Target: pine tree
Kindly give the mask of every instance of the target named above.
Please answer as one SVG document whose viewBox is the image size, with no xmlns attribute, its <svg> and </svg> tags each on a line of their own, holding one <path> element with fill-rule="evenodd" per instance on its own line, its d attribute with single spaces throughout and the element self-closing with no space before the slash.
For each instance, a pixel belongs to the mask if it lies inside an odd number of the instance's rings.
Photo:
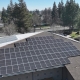
<svg viewBox="0 0 80 80">
<path fill-rule="evenodd" d="M 43 23 L 46 25 L 52 24 L 51 23 L 51 9 L 49 8 L 45 8 L 44 11 L 43 9 L 41 14 L 43 19 L 42 22 Z"/>
<path fill-rule="evenodd" d="M 5 8 L 3 7 L 1 15 L 1 21 L 2 19 L 3 23 L 7 23 L 8 19 L 7 21 L 7 12 Z"/>
<path fill-rule="evenodd" d="M 12 22 L 13 18 L 13 12 L 14 6 L 12 0 L 10 0 L 10 3 L 7 8 L 7 12 L 8 20 L 8 24 L 10 24 Z"/>
<path fill-rule="evenodd" d="M 63 1 L 61 0 L 61 2 L 59 2 L 58 7 L 59 18 L 62 18 L 63 6 L 64 8 L 63 4 Z"/>
<path fill-rule="evenodd" d="M 37 13 L 35 12 L 34 11 L 32 15 L 33 25 L 40 25 L 41 23 L 41 19 Z"/>
<path fill-rule="evenodd" d="M 66 0 L 68 1 L 66 2 L 63 14 L 63 19 L 64 25 L 68 26 L 73 29 L 74 25 L 76 21 L 75 19 L 78 13 L 79 7 L 77 3 L 74 2 L 76 1 L 70 0 L 71 1 Z"/>
<path fill-rule="evenodd" d="M 26 4 L 23 0 L 19 0 L 19 2 L 18 7 L 16 4 L 18 11 L 14 10 L 15 11 L 17 11 L 15 12 L 20 14 L 16 14 L 19 16 L 17 17 L 16 15 L 17 21 L 18 22 L 16 22 L 18 27 L 18 31 L 23 33 L 28 31 L 28 30 L 31 25 L 31 20 L 32 22 L 31 17 L 31 16 L 26 6 Z M 14 9 L 16 9 L 15 7 Z"/>
<path fill-rule="evenodd" d="M 52 23 L 58 23 L 58 12 L 57 7 L 55 2 L 54 2 L 52 10 Z"/>
<path fill-rule="evenodd" d="M 12 14 L 14 19 L 14 23 L 17 24 L 17 22 L 20 16 L 19 17 L 20 12 L 20 8 L 16 2 L 14 6 L 13 14 Z"/>
</svg>

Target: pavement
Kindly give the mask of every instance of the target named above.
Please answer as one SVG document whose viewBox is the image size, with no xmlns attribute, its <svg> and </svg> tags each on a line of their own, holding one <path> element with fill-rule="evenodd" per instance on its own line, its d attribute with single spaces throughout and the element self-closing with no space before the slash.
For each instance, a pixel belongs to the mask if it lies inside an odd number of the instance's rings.
<svg viewBox="0 0 80 80">
<path fill-rule="evenodd" d="M 68 30 L 69 28 L 70 27 L 65 27 L 58 26 L 54 27 L 43 28 L 42 27 L 40 31 L 40 29 L 40 28 L 36 28 L 35 30 L 36 32 L 41 31 L 52 31 L 64 30 Z"/>
</svg>

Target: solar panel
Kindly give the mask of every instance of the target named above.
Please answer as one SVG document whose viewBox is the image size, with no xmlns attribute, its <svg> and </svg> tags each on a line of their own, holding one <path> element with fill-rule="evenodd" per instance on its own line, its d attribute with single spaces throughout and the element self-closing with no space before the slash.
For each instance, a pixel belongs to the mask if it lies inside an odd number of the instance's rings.
<svg viewBox="0 0 80 80">
<path fill-rule="evenodd" d="M 34 63 L 30 63 L 30 67 L 32 71 L 33 70 L 37 69 L 35 64 Z"/>
<path fill-rule="evenodd" d="M 39 61 L 43 60 L 43 58 L 40 54 L 38 57 Z"/>
<path fill-rule="evenodd" d="M 25 64 L 24 65 L 26 71 L 32 70 L 30 68 L 30 67 L 29 63 Z"/>
<path fill-rule="evenodd" d="M 33 62 L 33 61 L 32 57 L 26 57 L 28 58 L 28 62 Z"/>
<path fill-rule="evenodd" d="M 50 64 L 51 63 L 53 67 L 57 66 L 56 62 L 54 60 L 50 60 Z"/>
<path fill-rule="evenodd" d="M 36 67 L 37 69 L 41 69 L 42 68 L 40 64 L 40 62 L 35 62 Z"/>
<path fill-rule="evenodd" d="M 13 73 L 19 72 L 18 65 L 13 65 L 12 68 L 13 69 Z"/>
<path fill-rule="evenodd" d="M 64 59 L 66 63 L 64 64 L 70 64 L 70 62 L 68 58 L 64 58 Z"/>
<path fill-rule="evenodd" d="M 8 66 L 12 64 L 12 61 L 10 59 L 5 61 L 6 64 L 4 65 Z"/>
<path fill-rule="evenodd" d="M 43 68 L 47 68 L 47 66 L 45 62 L 46 61 L 40 61 L 40 63 L 42 67 Z"/>
<path fill-rule="evenodd" d="M 60 58 L 63 56 L 59 53 L 56 53 L 56 55 L 59 59 Z"/>
<path fill-rule="evenodd" d="M 17 64 L 19 64 L 23 63 L 22 58 L 17 58 L 16 61 L 17 59 Z"/>
<path fill-rule="evenodd" d="M 24 70 L 25 72 L 25 68 L 23 64 L 21 64 L 17 66 L 16 65 L 17 69 L 19 69 L 19 71 L 23 72 Z M 18 67 L 19 67 L 19 68 L 18 68 Z"/>
<path fill-rule="evenodd" d="M 58 66 L 62 64 L 61 63 L 59 59 L 54 59 L 55 62 Z"/>
<path fill-rule="evenodd" d="M 32 55 L 33 61 L 38 61 L 38 60 L 37 56 L 33 56 Z"/>
<path fill-rule="evenodd" d="M 12 65 L 13 65 L 17 64 L 17 60 L 18 60 L 18 64 L 19 63 L 21 62 L 22 64 L 21 60 L 19 59 L 11 59 Z"/>
<path fill-rule="evenodd" d="M 46 60 L 45 62 L 48 67 L 52 67 L 52 65 L 49 60 Z"/>
<path fill-rule="evenodd" d="M 10 48 L 10 53 L 13 52 L 14 52 L 14 48 Z"/>
<path fill-rule="evenodd" d="M 0 49 L 0 69 L 1 75 L 6 76 L 4 75 L 10 74 L 22 72 L 32 71 L 36 70 L 41 69 L 47 68 L 60 66 L 65 65 L 70 63 L 70 60 L 69 62 L 68 57 L 80 56 L 80 52 L 71 42 L 67 43 L 69 42 L 65 42 L 61 39 L 54 39 L 53 36 L 45 36 L 47 37 L 42 37 L 28 38 L 26 42 L 16 43 L 15 42 L 16 47 L 14 48 L 12 48 Z"/>
<path fill-rule="evenodd" d="M 66 62 L 64 58 L 60 58 L 58 59 L 62 62 L 60 63 L 63 64 L 63 65 L 67 63 Z"/>
<path fill-rule="evenodd" d="M 53 58 L 51 54 L 47 54 L 48 59 L 53 59 Z"/>
<path fill-rule="evenodd" d="M 12 74 L 13 70 L 12 72 L 12 66 L 7 66 L 6 69 L 7 70 L 7 74 Z"/>
<path fill-rule="evenodd" d="M 22 60 L 24 64 L 28 63 L 28 60 L 26 56 L 22 58 Z"/>
<path fill-rule="evenodd" d="M 3 54 L 4 53 L 4 49 L 0 49 L 0 55 L 2 53 Z"/>
<path fill-rule="evenodd" d="M 2 75 L 6 75 L 6 67 L 1 67 L 1 73 Z"/>
</svg>

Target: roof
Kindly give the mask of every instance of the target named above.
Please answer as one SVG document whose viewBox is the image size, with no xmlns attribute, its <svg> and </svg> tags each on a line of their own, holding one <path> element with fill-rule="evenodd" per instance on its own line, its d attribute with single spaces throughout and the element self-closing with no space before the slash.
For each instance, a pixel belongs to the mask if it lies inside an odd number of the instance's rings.
<svg viewBox="0 0 80 80">
<path fill-rule="evenodd" d="M 0 40 L 0 47 L 2 47 L 16 42 L 29 37 L 42 33 L 42 31 L 40 32 L 30 33 L 22 34 L 14 35 L 5 37 L 1 37 Z"/>
<path fill-rule="evenodd" d="M 33 72 L 49 69 L 53 68 L 64 67 L 66 65 L 70 64 L 70 62 L 68 58 L 78 56 L 80 55 L 80 52 L 74 44 L 68 41 L 67 43 L 65 40 L 58 38 L 60 39 L 55 39 L 55 36 L 54 38 L 53 34 L 46 32 L 39 32 L 41 33 L 36 33 L 38 34 L 31 37 L 28 34 L 28 37 L 24 36 L 25 39 L 26 37 L 26 42 L 21 42 L 15 43 L 15 47 L 13 48 L 6 48 L 0 49 L 0 75 L 3 77 L 7 76 L 11 76 L 21 74 Z M 24 39 L 20 36 L 21 38 L 19 39 Z"/>
<path fill-rule="evenodd" d="M 4 25 L 5 24 L 0 23 L 0 27 L 1 29 Z"/>
<path fill-rule="evenodd" d="M 71 75 L 73 76 L 74 80 L 80 80 L 80 56 L 76 57 L 69 58 L 69 59 L 71 63 L 72 64 L 66 65 L 66 67 Z"/>
<path fill-rule="evenodd" d="M 75 56 L 77 57 L 73 57 L 67 58 L 70 60 L 70 64 L 66 65 L 66 67 L 69 72 L 73 78 L 75 80 L 80 80 L 80 56 Z M 54 33 L 54 35 L 55 35 L 60 38 L 60 37 L 66 41 L 71 41 L 80 51 L 80 41 L 77 41 L 71 38 L 68 38 L 64 36 L 57 34 Z"/>
</svg>

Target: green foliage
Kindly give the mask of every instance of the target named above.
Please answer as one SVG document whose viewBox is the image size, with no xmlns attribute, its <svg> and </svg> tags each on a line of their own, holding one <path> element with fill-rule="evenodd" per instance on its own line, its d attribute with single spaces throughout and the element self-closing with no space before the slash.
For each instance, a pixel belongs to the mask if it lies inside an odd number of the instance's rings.
<svg viewBox="0 0 80 80">
<path fill-rule="evenodd" d="M 33 11 L 30 12 L 27 8 L 26 3 L 25 4 L 24 0 L 17 0 L 20 2 L 18 3 L 13 4 L 12 0 L 10 0 L 10 4 L 8 5 L 7 10 L 3 8 L 2 10 L 1 17 L 2 20 L 4 24 L 7 23 L 7 24 L 11 24 L 13 22 L 17 27 L 17 31 L 22 33 L 27 32 L 29 31 L 29 27 L 30 28 L 34 25 L 38 25 L 47 24 L 51 25 L 52 24 L 57 24 L 61 25 L 68 26 L 71 28 L 72 26 L 72 28 L 76 26 L 77 26 L 78 29 L 80 29 L 80 14 L 79 5 L 73 0 L 67 0 L 65 6 L 62 0 L 61 1 L 61 3 L 60 1 L 57 7 L 55 2 L 54 1 L 53 7 L 52 9 L 48 8 L 49 9 L 45 8 L 45 9 L 41 11 L 37 10 Z"/>
<path fill-rule="evenodd" d="M 79 7 L 80 6 L 76 3 L 74 2 L 76 1 L 71 0 L 69 1 L 67 1 L 64 8 L 63 13 L 62 19 L 65 26 L 68 26 L 73 28 L 74 25 L 76 21 L 76 19 L 75 19 L 78 13 Z"/>
<path fill-rule="evenodd" d="M 80 11 L 79 10 L 79 5 L 74 1 L 76 0 L 67 0 L 65 6 L 62 0 L 61 1 L 60 3 L 59 1 L 58 8 L 57 7 L 55 2 L 54 2 L 52 10 L 52 23 L 59 24 L 65 26 L 69 26 L 71 30 L 72 29 L 77 25 L 80 26 L 80 20 L 79 15 Z"/>
<path fill-rule="evenodd" d="M 77 32 L 72 32 L 70 35 L 71 37 L 75 39 L 76 38 L 80 37 L 79 33 L 78 35 Z"/>
<path fill-rule="evenodd" d="M 19 1 L 18 5 L 16 2 L 15 5 L 13 4 L 12 0 L 10 0 L 10 4 L 8 6 L 6 11 L 3 7 L 2 13 L 2 17 L 1 15 L 3 22 L 4 23 L 11 24 L 13 21 L 17 26 L 17 31 L 23 33 L 28 31 L 28 28 L 32 26 L 32 17 L 29 11 L 26 6 L 26 2 L 25 4 L 24 0 L 17 0 Z"/>
<path fill-rule="evenodd" d="M 15 11 L 20 14 L 16 14 L 19 16 L 15 18 L 17 18 L 17 23 L 16 21 L 18 28 L 19 32 L 23 33 L 28 31 L 28 28 L 31 27 L 31 16 L 28 10 L 24 1 L 23 0 L 19 0 L 19 4 L 17 5 L 18 11 L 14 10 Z M 15 9 L 16 9 L 16 8 L 15 7 Z"/>
<path fill-rule="evenodd" d="M 40 25 L 41 23 L 41 19 L 37 13 L 35 12 L 34 11 L 32 15 L 33 25 Z"/>
<path fill-rule="evenodd" d="M 59 1 L 58 7 L 58 11 L 59 17 L 61 20 L 62 16 L 63 10 L 64 5 L 63 7 L 63 1 L 62 1 L 60 3 Z"/>
<path fill-rule="evenodd" d="M 5 9 L 4 8 L 2 9 L 1 20 L 3 20 L 3 23 L 6 23 L 8 21 L 7 17 L 7 13 Z"/>
<path fill-rule="evenodd" d="M 76 17 L 76 22 L 75 26 L 80 32 L 80 10 L 79 8 L 78 15 Z"/>
<path fill-rule="evenodd" d="M 1 13 L 2 13 L 0 10 L 0 16 L 1 18 Z"/>
<path fill-rule="evenodd" d="M 58 12 L 57 7 L 55 2 L 54 2 L 52 10 L 52 21 L 53 23 L 57 23 L 58 19 Z"/>
<path fill-rule="evenodd" d="M 6 24 L 4 28 L 3 27 L 3 32 L 7 35 L 9 36 L 14 34 L 18 31 L 16 31 L 16 27 L 14 23 L 9 23 L 11 24 Z"/>
</svg>

